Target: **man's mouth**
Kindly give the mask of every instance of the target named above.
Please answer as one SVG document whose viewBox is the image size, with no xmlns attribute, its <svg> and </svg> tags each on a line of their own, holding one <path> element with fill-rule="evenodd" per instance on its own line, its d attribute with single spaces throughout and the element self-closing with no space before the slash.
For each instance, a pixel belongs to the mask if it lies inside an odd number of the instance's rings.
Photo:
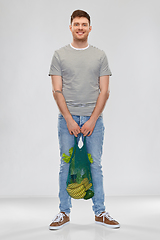
<svg viewBox="0 0 160 240">
<path fill-rule="evenodd" d="M 83 32 L 77 32 L 78 35 L 83 35 L 85 33 Z"/>
</svg>

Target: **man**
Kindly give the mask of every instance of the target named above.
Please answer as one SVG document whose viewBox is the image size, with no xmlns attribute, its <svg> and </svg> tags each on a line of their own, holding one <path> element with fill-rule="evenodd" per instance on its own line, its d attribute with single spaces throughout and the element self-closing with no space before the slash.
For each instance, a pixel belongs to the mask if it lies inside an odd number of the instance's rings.
<svg viewBox="0 0 160 240">
<path fill-rule="evenodd" d="M 93 161 L 91 165 L 91 170 L 94 189 L 94 195 L 92 199 L 93 203 L 93 210 L 95 214 L 95 221 L 111 228 L 116 228 L 120 227 L 119 223 L 112 218 L 105 210 L 104 201 L 103 180 L 101 160 L 104 132 L 102 112 L 109 97 L 109 78 L 112 74 L 109 68 L 108 62 L 105 53 L 101 50 L 88 44 L 88 36 L 92 28 L 90 24 L 90 18 L 89 14 L 81 10 L 75 10 L 71 16 L 71 21 L 70 30 L 73 36 L 73 40 L 71 44 L 66 45 L 55 52 L 51 63 L 49 74 L 52 80 L 52 89 L 54 98 L 60 111 L 58 119 L 58 131 L 60 154 L 61 159 L 59 177 L 59 193 L 60 205 L 59 203 L 60 212 L 55 217 L 49 227 L 49 229 L 58 229 L 62 227 L 70 221 L 69 217 L 71 205 L 71 199 L 66 190 L 66 184 L 69 168 L 69 164 L 64 162 L 62 158 L 63 153 L 69 155 L 69 150 L 74 144 L 74 136 L 78 137 L 78 138 L 86 136 L 87 151 L 92 155 Z"/>
</svg>

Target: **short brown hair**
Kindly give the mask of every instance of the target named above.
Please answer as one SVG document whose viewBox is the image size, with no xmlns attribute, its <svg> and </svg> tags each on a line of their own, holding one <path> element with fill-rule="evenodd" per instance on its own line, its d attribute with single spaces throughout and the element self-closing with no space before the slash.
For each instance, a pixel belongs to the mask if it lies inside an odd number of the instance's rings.
<svg viewBox="0 0 160 240">
<path fill-rule="evenodd" d="M 72 13 L 71 18 L 71 25 L 73 20 L 73 19 L 77 17 L 84 17 L 88 19 L 89 23 L 90 26 L 90 17 L 88 13 L 82 10 L 76 10 Z"/>
</svg>

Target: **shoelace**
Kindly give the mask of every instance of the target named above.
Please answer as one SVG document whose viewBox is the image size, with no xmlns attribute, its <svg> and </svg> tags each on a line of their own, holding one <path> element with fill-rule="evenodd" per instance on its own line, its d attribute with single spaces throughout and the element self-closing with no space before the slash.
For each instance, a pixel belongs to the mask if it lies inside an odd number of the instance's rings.
<svg viewBox="0 0 160 240">
<path fill-rule="evenodd" d="M 66 216 L 62 213 L 58 213 L 53 219 L 52 222 L 56 222 L 63 221 L 63 217 Z"/>
<path fill-rule="evenodd" d="M 111 221 L 115 221 L 109 214 L 108 212 L 105 212 L 99 215 L 103 216 L 103 219 L 105 217 L 109 220 Z"/>
</svg>

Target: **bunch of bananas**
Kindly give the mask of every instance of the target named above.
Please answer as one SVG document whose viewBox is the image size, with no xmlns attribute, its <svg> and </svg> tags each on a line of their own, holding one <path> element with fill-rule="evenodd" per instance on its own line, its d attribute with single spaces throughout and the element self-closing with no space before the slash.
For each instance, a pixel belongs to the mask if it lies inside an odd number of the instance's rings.
<svg viewBox="0 0 160 240">
<path fill-rule="evenodd" d="M 74 183 L 68 184 L 67 188 L 66 189 L 68 193 L 71 197 L 75 199 L 79 199 L 84 198 L 85 194 L 86 196 L 86 191 L 92 187 L 92 183 L 89 183 L 89 182 L 88 178 L 84 178 L 80 184 L 76 183 Z"/>
</svg>

